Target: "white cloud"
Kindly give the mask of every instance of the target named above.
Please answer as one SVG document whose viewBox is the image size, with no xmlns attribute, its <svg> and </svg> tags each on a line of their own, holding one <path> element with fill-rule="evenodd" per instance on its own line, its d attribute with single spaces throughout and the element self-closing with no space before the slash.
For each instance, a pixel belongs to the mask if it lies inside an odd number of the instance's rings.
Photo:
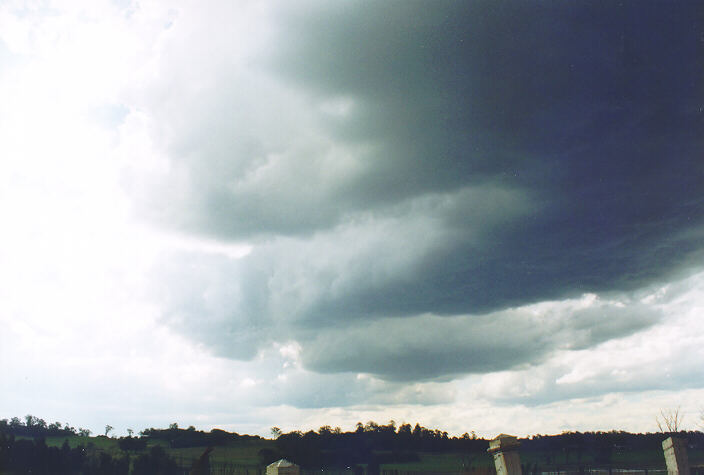
<svg viewBox="0 0 704 475">
<path fill-rule="evenodd" d="M 594 347 L 573 351 L 558 352 L 543 364 L 521 370 L 484 375 L 473 387 L 474 396 L 500 402 L 521 402 L 533 406 L 576 398 L 595 397 L 614 392 L 638 394 L 644 391 L 655 390 L 674 392 L 681 389 L 690 388 L 698 389 L 704 386 L 704 381 L 698 374 L 697 366 L 702 357 L 703 338 L 699 316 L 704 305 L 704 295 L 700 289 L 704 274 L 699 273 L 660 288 L 651 289 L 639 298 L 650 307 L 662 313 L 659 323 L 645 330 L 626 337 L 606 341 Z"/>
</svg>

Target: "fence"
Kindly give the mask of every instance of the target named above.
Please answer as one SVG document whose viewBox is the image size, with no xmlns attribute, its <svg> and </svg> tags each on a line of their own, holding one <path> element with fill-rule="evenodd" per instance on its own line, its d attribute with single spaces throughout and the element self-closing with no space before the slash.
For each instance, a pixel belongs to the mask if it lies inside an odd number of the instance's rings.
<svg viewBox="0 0 704 475">
<path fill-rule="evenodd" d="M 524 467 L 522 474 L 527 475 L 668 475 L 668 469 L 642 467 L 638 468 L 616 468 L 615 467 L 569 467 L 553 469 L 544 471 L 539 468 L 535 470 L 531 467 Z M 239 465 L 215 459 L 210 461 L 210 475 L 265 475 L 265 469 L 259 467 Z M 470 470 L 458 471 L 420 471 L 380 469 L 380 475 L 496 475 L 496 469 L 489 467 L 478 467 Z M 301 470 L 301 475 L 354 475 L 354 470 Z M 183 474 L 188 475 L 192 466 L 196 459 L 177 458 L 177 463 Z M 691 475 L 704 475 L 704 467 L 691 467 Z"/>
<path fill-rule="evenodd" d="M 523 473 L 527 475 L 613 475 L 667 475 L 668 471 L 665 469 L 642 467 L 644 468 L 624 468 L 602 467 L 593 468 L 589 467 L 573 468 L 575 467 L 568 467 L 563 470 L 561 469 L 546 471 L 524 471 Z"/>
<path fill-rule="evenodd" d="M 417 471 L 395 470 L 381 470 L 379 475 L 496 475 L 496 470 L 491 467 L 477 467 L 469 470 L 454 471 L 450 472 L 444 471 Z"/>
</svg>

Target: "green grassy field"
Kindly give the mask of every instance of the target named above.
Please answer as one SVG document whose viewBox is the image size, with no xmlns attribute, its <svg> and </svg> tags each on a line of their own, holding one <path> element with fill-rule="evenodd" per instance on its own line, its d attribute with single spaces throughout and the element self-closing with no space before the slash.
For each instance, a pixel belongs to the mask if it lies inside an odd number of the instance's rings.
<svg viewBox="0 0 704 475">
<path fill-rule="evenodd" d="M 389 464 L 383 464 L 380 468 L 384 470 L 442 472 L 457 472 L 465 468 L 483 469 L 493 467 L 493 461 L 490 455 L 486 453 L 463 454 L 459 453 L 419 453 L 420 460 L 416 462 Z M 213 465 L 221 465 L 228 464 L 256 470 L 260 465 L 258 453 L 263 448 L 275 449 L 275 441 L 262 439 L 260 440 L 230 441 L 227 445 L 214 447 L 210 460 Z M 589 454 L 584 454 L 579 458 L 573 452 L 568 460 L 563 452 L 521 452 L 521 463 L 528 465 L 536 464 L 542 470 L 569 465 L 597 465 Z M 665 468 L 665 463 L 662 452 L 656 450 L 624 451 L 614 450 L 611 456 L 611 462 L 614 467 L 627 468 Z M 48 437 L 45 442 L 51 446 L 61 446 L 66 440 L 72 448 L 80 445 L 109 453 L 113 456 L 121 456 L 124 452 L 120 450 L 117 439 L 104 437 Z M 148 443 L 147 450 L 154 445 L 159 445 L 182 466 L 187 466 L 201 455 L 206 447 L 170 448 L 167 442 L 160 440 L 153 440 Z M 696 466 L 704 465 L 704 450 L 696 450 L 690 449 L 688 453 L 691 465 Z M 133 458 L 142 452 L 128 452 Z"/>
<path fill-rule="evenodd" d="M 237 465 L 250 466 L 254 467 L 260 464 L 258 454 L 259 450 L 268 447 L 273 447 L 273 443 L 255 445 L 251 444 L 245 445 L 236 442 L 232 442 L 225 446 L 215 446 L 210 456 L 211 463 L 221 464 L 226 463 Z M 168 453 L 175 458 L 181 458 L 184 460 L 190 460 L 197 459 L 203 452 L 207 448 L 203 447 L 190 447 L 192 448 L 167 449 Z"/>
<path fill-rule="evenodd" d="M 381 468 L 387 470 L 412 471 L 445 472 L 458 472 L 464 467 L 472 467 L 476 468 L 485 467 L 493 467 L 493 460 L 489 454 L 475 454 L 445 453 L 441 454 L 433 453 L 419 453 L 420 461 L 416 462 L 391 464 L 383 464 Z"/>
<path fill-rule="evenodd" d="M 215 463 L 226 463 L 245 466 L 259 466 L 258 451 L 264 448 L 274 448 L 274 442 L 266 440 L 258 441 L 232 441 L 223 446 L 216 446 L 211 454 L 211 461 Z M 74 448 L 78 446 L 91 447 L 109 453 L 114 456 L 124 453 L 119 447 L 117 439 L 104 437 L 86 437 L 73 436 L 69 437 L 50 437 L 46 438 L 47 445 L 60 447 L 67 440 L 70 447 Z M 162 446 L 168 454 L 177 460 L 188 461 L 197 459 L 207 447 L 170 448 L 167 442 L 162 440 L 154 440 L 148 442 L 147 449 L 156 445 Z M 144 451 L 129 451 L 129 455 L 138 455 Z"/>
</svg>

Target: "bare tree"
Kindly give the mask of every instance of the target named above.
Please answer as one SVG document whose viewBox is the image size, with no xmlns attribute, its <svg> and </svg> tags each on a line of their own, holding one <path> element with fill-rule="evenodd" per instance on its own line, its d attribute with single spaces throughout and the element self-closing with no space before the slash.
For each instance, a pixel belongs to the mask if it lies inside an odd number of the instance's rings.
<svg viewBox="0 0 704 475">
<path fill-rule="evenodd" d="M 680 408 L 679 406 L 675 409 L 660 409 L 660 416 L 656 416 L 656 421 L 659 431 L 665 433 L 672 433 L 679 432 L 682 428 L 682 423 L 684 415 L 680 413 Z"/>
<path fill-rule="evenodd" d="M 112 426 L 108 424 L 108 425 L 105 426 L 105 436 L 108 436 L 108 433 L 113 430 L 113 426 Z"/>
</svg>

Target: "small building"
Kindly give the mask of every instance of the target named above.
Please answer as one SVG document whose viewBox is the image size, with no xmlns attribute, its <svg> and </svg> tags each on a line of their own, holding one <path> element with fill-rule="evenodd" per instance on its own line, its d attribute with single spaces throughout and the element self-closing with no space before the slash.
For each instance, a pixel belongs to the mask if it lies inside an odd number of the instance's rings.
<svg viewBox="0 0 704 475">
<path fill-rule="evenodd" d="M 300 467 L 297 465 L 285 459 L 281 459 L 267 466 L 266 471 L 266 475 L 300 475 Z"/>
</svg>

